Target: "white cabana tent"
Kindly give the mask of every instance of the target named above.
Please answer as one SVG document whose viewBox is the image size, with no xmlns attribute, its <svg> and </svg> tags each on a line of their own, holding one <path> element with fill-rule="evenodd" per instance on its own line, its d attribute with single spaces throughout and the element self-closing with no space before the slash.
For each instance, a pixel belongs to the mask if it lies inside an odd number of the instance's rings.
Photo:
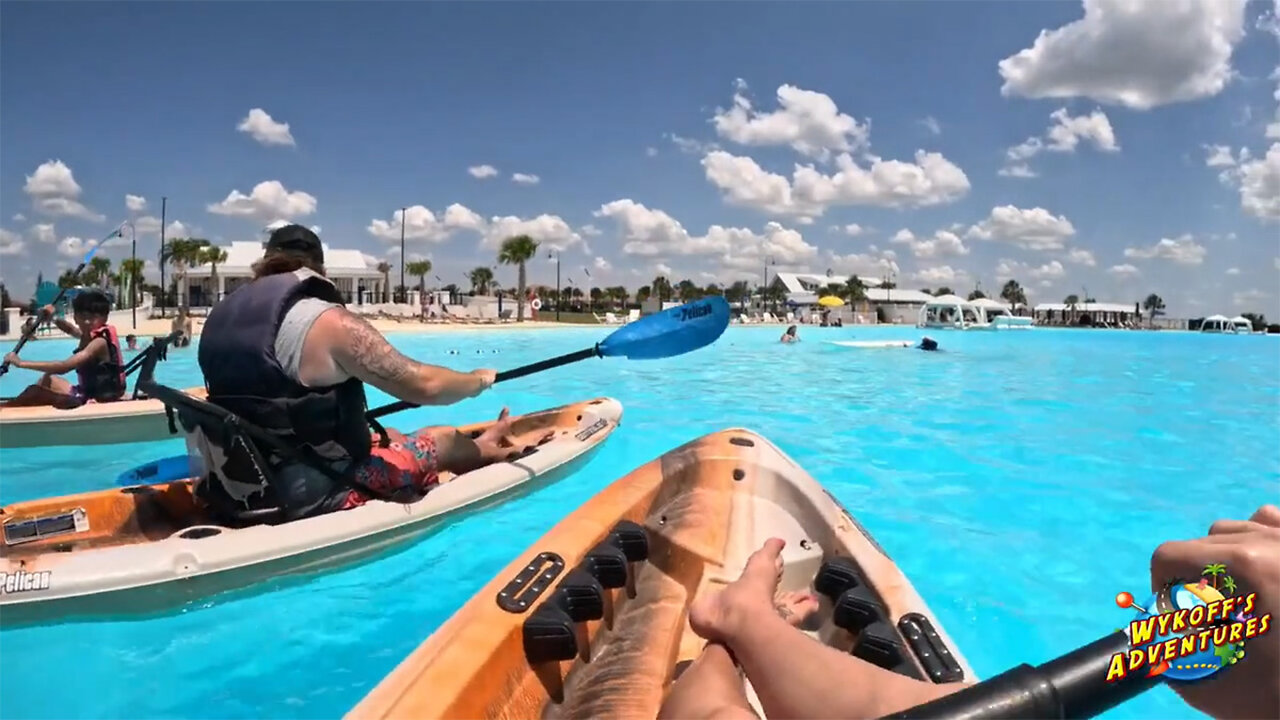
<svg viewBox="0 0 1280 720">
<path fill-rule="evenodd" d="M 980 323 L 983 316 L 980 308 L 954 294 L 949 294 L 931 298 L 920 308 L 917 326 L 924 328 L 951 328 L 964 329 Z"/>
<path fill-rule="evenodd" d="M 1230 319 L 1222 315 L 1211 315 L 1202 320 L 1200 331 L 1207 333 L 1235 333 L 1235 327 Z"/>
<path fill-rule="evenodd" d="M 1229 320 L 1235 329 L 1235 332 L 1239 334 L 1251 334 L 1253 331 L 1253 323 L 1249 319 L 1242 316 L 1237 316 Z"/>
</svg>

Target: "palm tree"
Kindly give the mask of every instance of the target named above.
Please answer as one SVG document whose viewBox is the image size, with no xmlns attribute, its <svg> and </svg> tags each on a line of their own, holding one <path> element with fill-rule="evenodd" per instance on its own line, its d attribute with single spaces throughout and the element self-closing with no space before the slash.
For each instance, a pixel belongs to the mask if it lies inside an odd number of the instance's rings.
<svg viewBox="0 0 1280 720">
<path fill-rule="evenodd" d="M 954 294 L 954 290 L 946 286 L 942 286 L 934 291 L 933 293 L 935 297 L 941 297 L 946 295 L 950 295 Z"/>
<path fill-rule="evenodd" d="M 1001 290 L 1000 297 L 1012 306 L 1027 304 L 1027 299 L 1024 290 L 1016 280 L 1010 279 L 1003 286 Z"/>
<path fill-rule="evenodd" d="M 385 261 L 382 261 L 377 264 L 376 268 L 383 276 L 383 293 L 382 302 L 385 303 L 389 301 L 389 292 L 390 288 L 389 273 L 391 269 L 391 264 Z"/>
<path fill-rule="evenodd" d="M 655 278 L 651 284 L 652 290 L 652 294 L 657 297 L 660 304 L 666 301 L 666 299 L 672 297 L 672 286 L 665 276 L 660 275 Z"/>
<path fill-rule="evenodd" d="M 120 273 L 123 282 L 128 283 L 131 303 L 131 307 L 136 307 L 137 303 L 137 291 L 140 285 L 143 281 L 143 275 L 145 268 L 145 260 L 134 258 L 122 260 Z"/>
<path fill-rule="evenodd" d="M 407 264 L 406 269 L 407 273 L 418 278 L 418 287 L 420 296 L 419 303 L 423 302 L 421 298 L 425 295 L 425 275 L 430 273 L 433 267 L 431 261 L 427 260 L 419 260 Z"/>
<path fill-rule="evenodd" d="M 189 310 L 189 289 L 186 284 L 187 273 L 189 268 L 201 264 L 201 250 L 210 245 L 206 239 L 194 238 L 173 238 L 162 252 L 163 260 L 174 266 L 174 282 L 177 287 L 183 288 L 181 300 L 183 309 Z"/>
<path fill-rule="evenodd" d="M 691 280 L 685 279 L 678 283 L 677 288 L 677 294 L 681 302 L 689 302 L 697 298 L 700 294 L 699 288 Z"/>
<path fill-rule="evenodd" d="M 979 289 L 975 288 L 967 297 L 968 302 L 969 301 L 986 298 L 985 293 Z"/>
<path fill-rule="evenodd" d="M 215 294 L 211 306 L 221 299 L 218 293 L 219 281 L 217 270 L 218 265 L 226 262 L 227 258 L 227 253 L 225 249 L 214 246 L 210 246 L 201 249 L 199 252 L 199 264 L 209 264 L 211 269 L 210 276 L 211 285 Z"/>
<path fill-rule="evenodd" d="M 1211 563 L 1204 567 L 1202 574 L 1212 577 L 1213 581 L 1213 585 L 1217 590 L 1217 577 L 1226 573 L 1226 565 L 1219 563 Z"/>
<path fill-rule="evenodd" d="M 468 273 L 468 279 L 472 286 L 472 293 L 475 295 L 487 295 L 494 278 L 491 268 L 481 266 L 475 268 Z"/>
<path fill-rule="evenodd" d="M 1231 576 L 1226 576 L 1223 580 L 1221 589 L 1225 591 L 1224 595 L 1229 597 L 1237 590 L 1237 586 L 1234 580 Z"/>
<path fill-rule="evenodd" d="M 110 280 L 111 261 L 106 257 L 96 256 L 91 259 L 89 271 L 85 273 L 84 279 L 84 283 L 88 285 L 96 285 L 100 289 L 104 289 L 108 287 Z"/>
<path fill-rule="evenodd" d="M 1143 306 L 1148 312 L 1150 325 L 1154 327 L 1154 320 L 1157 315 L 1164 314 L 1165 304 L 1163 300 L 1159 295 L 1152 293 L 1143 301 Z"/>
<path fill-rule="evenodd" d="M 591 287 L 588 292 L 589 304 L 590 302 L 589 311 L 594 313 L 595 305 L 599 303 L 604 299 L 605 295 L 604 291 L 598 287 Z"/>
<path fill-rule="evenodd" d="M 536 256 L 540 244 L 528 235 L 517 235 L 503 240 L 498 256 L 498 262 L 505 265 L 516 265 L 518 269 L 517 284 L 517 322 L 522 322 L 524 318 L 525 300 L 527 289 L 526 263 Z"/>
<path fill-rule="evenodd" d="M 703 290 L 704 296 L 723 296 L 724 292 L 718 284 L 714 283 L 709 283 Z"/>
<path fill-rule="evenodd" d="M 635 296 L 636 301 L 641 304 L 648 300 L 653 294 L 650 286 L 646 285 L 637 289 Z"/>
<path fill-rule="evenodd" d="M 1075 324 L 1077 312 L 1077 307 L 1080 302 L 1079 296 L 1073 293 L 1068 295 L 1064 300 L 1064 304 L 1067 306 L 1071 314 L 1071 324 Z"/>
</svg>

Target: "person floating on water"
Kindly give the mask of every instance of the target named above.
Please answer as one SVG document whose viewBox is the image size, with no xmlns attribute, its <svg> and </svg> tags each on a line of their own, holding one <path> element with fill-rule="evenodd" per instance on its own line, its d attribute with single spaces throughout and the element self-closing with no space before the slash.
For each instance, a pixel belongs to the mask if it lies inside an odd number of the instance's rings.
<svg viewBox="0 0 1280 720">
<path fill-rule="evenodd" d="M 754 720 L 758 718 L 747 698 L 743 680 L 751 683 L 766 718 L 820 717 L 879 718 L 946 696 L 970 686 L 962 682 L 936 684 L 890 671 L 814 640 L 796 629 L 820 607 L 812 593 L 778 593 L 784 540 L 771 538 L 749 557 L 739 578 L 694 600 L 687 615 L 691 631 L 708 641 L 698 658 L 673 683 L 658 713 L 658 718 L 704 718 Z M 1205 538 L 1165 542 L 1154 551 L 1150 565 L 1153 588 L 1173 578 L 1197 575 L 1206 564 L 1227 560 L 1235 576 L 1239 566 L 1241 586 L 1257 594 L 1256 617 L 1280 612 L 1280 508 L 1265 504 L 1248 521 L 1221 520 L 1213 524 Z M 1280 717 L 1280 644 L 1264 642 L 1252 645 L 1246 662 L 1208 683 L 1169 683 L 1169 687 L 1192 707 L 1216 719 Z"/>
<path fill-rule="evenodd" d="M 797 326 L 793 324 L 789 326 L 780 338 L 780 342 L 785 343 L 790 343 L 799 342 L 799 338 L 797 332 Z"/>
<path fill-rule="evenodd" d="M 926 351 L 939 351 L 938 345 L 937 341 L 927 336 L 923 336 L 917 348 Z"/>
<path fill-rule="evenodd" d="M 311 462 L 283 461 L 276 471 L 283 480 L 275 491 L 291 519 L 356 507 L 370 500 L 370 495 L 341 481 L 344 477 L 359 487 L 390 496 L 423 495 L 438 484 L 440 473 L 462 474 L 518 454 L 511 441 L 512 423 L 505 407 L 491 427 L 475 438 L 450 426 L 426 427 L 409 436 L 389 429 L 390 446 L 375 446 L 366 418 L 366 383 L 411 404 L 433 406 L 448 405 L 479 395 L 495 384 L 496 372 L 490 368 L 463 372 L 417 362 L 401 354 L 367 321 L 347 310 L 335 285 L 326 278 L 322 242 L 310 229 L 294 224 L 276 229 L 269 237 L 264 256 L 253 266 L 254 278 L 219 303 L 208 315 L 198 346 L 198 361 L 208 387 L 208 402 L 218 405 L 316 458 Z M 209 489 L 245 503 L 243 483 L 226 483 L 223 471 L 210 474 L 217 486 Z M 547 432 L 538 442 L 549 441 L 555 433 Z M 328 474 L 317 465 L 327 463 Z"/>
<path fill-rule="evenodd" d="M 125 339 L 126 339 L 126 349 L 133 351 L 138 350 L 137 339 L 136 335 L 132 334 L 128 334 Z"/>
<path fill-rule="evenodd" d="M 5 403 L 4 407 L 50 406 L 62 409 L 72 409 L 91 401 L 100 403 L 118 401 L 124 396 L 127 384 L 119 341 L 115 327 L 107 323 L 111 305 L 109 298 L 99 290 L 86 290 L 77 294 L 71 302 L 73 323 L 58 317 L 53 322 L 61 330 L 79 341 L 75 353 L 63 361 L 24 361 L 15 353 L 9 353 L 5 359 L 11 366 L 44 373 L 39 380 Z M 55 308 L 50 305 L 42 308 L 37 323 L 54 318 Z M 75 386 L 60 376 L 74 370 L 78 376 Z"/>
</svg>

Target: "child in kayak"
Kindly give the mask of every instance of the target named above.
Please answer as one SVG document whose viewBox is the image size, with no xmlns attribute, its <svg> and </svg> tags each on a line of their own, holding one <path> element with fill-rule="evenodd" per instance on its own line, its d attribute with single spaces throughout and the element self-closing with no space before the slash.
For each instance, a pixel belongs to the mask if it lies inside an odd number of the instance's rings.
<svg viewBox="0 0 1280 720">
<path fill-rule="evenodd" d="M 40 379 L 2 406 L 10 407 L 50 406 L 62 409 L 74 408 L 89 402 L 114 402 L 123 398 L 127 389 L 119 341 L 115 327 L 107 323 L 111 302 L 104 293 L 96 290 L 86 290 L 76 295 L 72 301 L 73 323 L 59 317 L 53 321 L 58 328 L 80 341 L 73 356 L 61 361 L 24 361 L 14 353 L 9 353 L 5 360 L 12 366 L 44 373 Z M 52 305 L 41 309 L 39 322 L 52 318 L 55 310 Z M 72 371 L 76 371 L 77 379 L 75 386 L 60 376 Z"/>
</svg>

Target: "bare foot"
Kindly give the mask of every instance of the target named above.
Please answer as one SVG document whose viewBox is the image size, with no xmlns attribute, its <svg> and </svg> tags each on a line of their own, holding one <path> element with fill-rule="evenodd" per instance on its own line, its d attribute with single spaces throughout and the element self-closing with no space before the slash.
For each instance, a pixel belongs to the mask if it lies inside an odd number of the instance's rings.
<svg viewBox="0 0 1280 720">
<path fill-rule="evenodd" d="M 780 553 L 786 542 L 777 538 L 772 538 L 749 557 L 742 575 L 719 592 L 696 599 L 690 607 L 689 622 L 695 633 L 708 640 L 723 642 L 744 623 L 778 611 L 774 601 L 782 566 Z"/>
<path fill-rule="evenodd" d="M 802 628 L 806 621 L 819 610 L 819 602 L 817 597 L 809 592 L 780 592 L 774 596 L 774 606 L 777 613 L 793 627 Z"/>
<path fill-rule="evenodd" d="M 497 420 L 474 441 L 480 449 L 483 457 L 493 460 L 502 459 L 512 459 L 521 453 L 509 451 L 514 445 L 511 434 L 513 423 L 509 416 L 509 408 L 504 407 L 500 413 Z M 549 441 L 554 437 L 554 431 L 549 431 L 535 443 L 539 445 Z"/>
</svg>

